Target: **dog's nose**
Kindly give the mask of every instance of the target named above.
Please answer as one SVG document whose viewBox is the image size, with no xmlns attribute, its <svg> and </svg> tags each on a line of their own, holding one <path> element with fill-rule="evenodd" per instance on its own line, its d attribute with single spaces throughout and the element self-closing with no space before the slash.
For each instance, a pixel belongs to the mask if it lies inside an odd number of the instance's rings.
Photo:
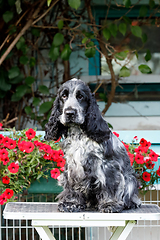
<svg viewBox="0 0 160 240">
<path fill-rule="evenodd" d="M 76 114 L 76 110 L 74 109 L 66 109 L 65 112 L 66 116 L 70 118 L 73 118 Z"/>
</svg>

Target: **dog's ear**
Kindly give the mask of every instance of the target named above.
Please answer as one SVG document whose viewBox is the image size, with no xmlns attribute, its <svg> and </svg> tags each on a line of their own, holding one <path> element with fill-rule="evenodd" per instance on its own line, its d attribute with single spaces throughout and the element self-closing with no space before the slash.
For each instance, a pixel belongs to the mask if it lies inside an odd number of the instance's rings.
<svg viewBox="0 0 160 240">
<path fill-rule="evenodd" d="M 110 137 L 111 132 L 106 121 L 103 118 L 99 109 L 95 98 L 93 94 L 91 94 L 90 97 L 89 101 L 89 105 L 86 116 L 86 128 L 85 130 L 88 136 L 89 137 L 99 143 L 101 143 L 108 140 Z"/>
<path fill-rule="evenodd" d="M 45 140 L 58 140 L 61 136 L 66 134 L 67 130 L 67 128 L 63 125 L 60 122 L 59 117 L 61 113 L 60 111 L 59 94 L 58 94 L 54 102 L 51 114 L 48 122 L 45 126 Z"/>
</svg>

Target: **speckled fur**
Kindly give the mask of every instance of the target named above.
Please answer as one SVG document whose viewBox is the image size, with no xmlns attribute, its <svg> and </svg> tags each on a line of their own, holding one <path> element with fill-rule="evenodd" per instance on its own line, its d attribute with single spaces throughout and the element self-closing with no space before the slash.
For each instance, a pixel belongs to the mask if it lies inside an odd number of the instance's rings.
<svg viewBox="0 0 160 240">
<path fill-rule="evenodd" d="M 83 211 L 86 209 L 95 209 L 101 212 L 119 212 L 126 208 L 140 207 L 141 202 L 137 195 L 138 193 L 138 186 L 135 174 L 130 164 L 130 161 L 124 146 L 115 135 L 113 135 L 104 119 L 102 118 L 94 97 L 87 86 L 80 80 L 73 79 L 62 85 L 59 91 L 48 123 L 46 126 L 46 139 L 56 139 L 60 136 L 64 137 L 61 146 L 65 156 L 66 162 L 65 170 L 60 179 L 60 184 L 64 189 L 59 196 L 59 210 L 62 211 L 72 212 Z"/>
</svg>

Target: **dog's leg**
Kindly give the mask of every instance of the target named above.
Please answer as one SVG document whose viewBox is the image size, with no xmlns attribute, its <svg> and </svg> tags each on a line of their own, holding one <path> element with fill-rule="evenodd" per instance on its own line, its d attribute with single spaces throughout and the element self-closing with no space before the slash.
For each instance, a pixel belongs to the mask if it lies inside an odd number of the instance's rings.
<svg viewBox="0 0 160 240">
<path fill-rule="evenodd" d="M 62 212 L 80 212 L 84 211 L 86 207 L 85 200 L 84 196 L 81 193 L 73 191 L 66 189 L 58 196 L 59 199 L 58 210 Z"/>
<path fill-rule="evenodd" d="M 108 199 L 108 201 L 106 201 L 99 203 L 98 208 L 99 211 L 105 213 L 111 213 L 122 212 L 123 208 L 124 210 L 124 206 L 123 202 L 112 201 L 114 200 L 112 199 Z"/>
</svg>

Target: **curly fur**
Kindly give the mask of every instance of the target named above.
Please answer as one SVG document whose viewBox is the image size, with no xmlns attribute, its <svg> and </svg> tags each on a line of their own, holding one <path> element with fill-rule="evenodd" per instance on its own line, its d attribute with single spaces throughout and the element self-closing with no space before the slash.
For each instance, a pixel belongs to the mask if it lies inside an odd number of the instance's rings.
<svg viewBox="0 0 160 240">
<path fill-rule="evenodd" d="M 59 210 L 62 211 L 72 212 L 83 211 L 86 209 L 96 209 L 101 212 L 119 212 L 126 208 L 133 208 L 138 207 L 142 204 L 138 196 L 138 185 L 134 171 L 130 164 L 130 161 L 125 148 L 119 140 L 110 130 L 107 123 L 102 117 L 95 99 L 88 86 L 80 80 L 72 79 L 61 86 L 58 92 L 49 121 L 46 125 L 46 130 L 45 139 L 52 139 L 57 140 L 61 135 L 63 138 L 61 149 L 64 151 L 66 162 L 65 170 L 60 179 L 60 184 L 64 189 L 58 197 L 59 199 Z"/>
</svg>

